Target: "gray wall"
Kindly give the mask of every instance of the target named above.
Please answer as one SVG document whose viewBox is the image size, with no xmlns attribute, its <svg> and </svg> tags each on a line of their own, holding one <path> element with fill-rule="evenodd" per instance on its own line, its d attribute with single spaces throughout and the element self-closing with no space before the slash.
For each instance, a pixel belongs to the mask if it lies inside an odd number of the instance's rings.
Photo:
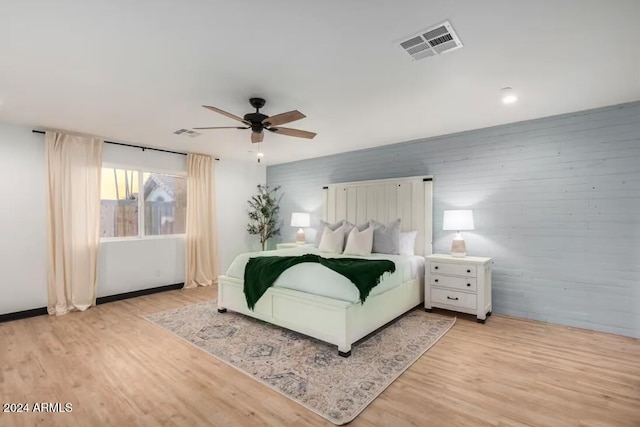
<svg viewBox="0 0 640 427">
<path fill-rule="evenodd" d="M 332 183 L 430 174 L 434 175 L 434 253 L 448 253 L 453 233 L 442 231 L 442 216 L 445 209 L 468 208 L 474 211 L 476 231 L 464 233 L 469 254 L 494 258 L 493 272 L 494 312 L 631 336 L 640 338 L 640 102 L 529 121 L 267 167 L 267 184 L 282 186 L 281 216 L 284 221 L 282 241 L 295 241 L 295 229 L 287 225 L 292 211 L 312 212 L 312 227 L 321 217 L 322 185 Z M 314 238 L 315 230 L 307 230 L 307 240 Z"/>
</svg>

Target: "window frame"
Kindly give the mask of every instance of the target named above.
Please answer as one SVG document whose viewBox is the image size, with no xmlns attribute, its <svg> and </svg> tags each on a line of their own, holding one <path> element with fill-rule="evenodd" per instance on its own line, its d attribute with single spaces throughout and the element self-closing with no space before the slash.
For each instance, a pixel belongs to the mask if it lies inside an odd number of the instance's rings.
<svg viewBox="0 0 640 427">
<path fill-rule="evenodd" d="M 138 197 L 138 236 L 104 237 L 100 236 L 99 243 L 121 242 L 145 240 L 172 239 L 186 239 L 186 233 L 167 234 L 157 235 L 144 235 L 145 228 L 144 207 L 144 197 Z M 144 173 L 154 173 L 179 176 L 187 178 L 187 171 L 172 171 L 160 169 L 158 170 L 147 170 L 141 167 L 109 162 L 103 162 L 100 169 L 107 168 L 133 170 L 138 172 L 138 191 L 144 188 Z"/>
</svg>

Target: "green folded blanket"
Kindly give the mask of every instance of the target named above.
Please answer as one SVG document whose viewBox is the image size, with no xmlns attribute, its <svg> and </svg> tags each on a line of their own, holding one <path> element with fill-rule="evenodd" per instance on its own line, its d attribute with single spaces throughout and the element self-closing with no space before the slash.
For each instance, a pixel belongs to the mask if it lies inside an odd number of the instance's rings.
<svg viewBox="0 0 640 427">
<path fill-rule="evenodd" d="M 349 279 L 358 288 L 362 304 L 370 292 L 380 281 L 385 272 L 393 273 L 396 268 L 395 263 L 389 260 L 373 260 L 350 258 L 324 258 L 314 254 L 306 254 L 299 256 L 275 256 L 250 258 L 245 268 L 244 279 L 244 291 L 248 307 L 253 310 L 257 302 L 267 290 L 285 270 L 300 263 L 311 262 L 319 263 Z"/>
</svg>

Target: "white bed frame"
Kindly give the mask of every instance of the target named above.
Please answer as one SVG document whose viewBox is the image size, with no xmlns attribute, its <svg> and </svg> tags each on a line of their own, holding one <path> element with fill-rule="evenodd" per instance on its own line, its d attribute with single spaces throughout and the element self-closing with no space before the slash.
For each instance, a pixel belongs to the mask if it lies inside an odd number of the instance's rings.
<svg viewBox="0 0 640 427">
<path fill-rule="evenodd" d="M 338 346 L 339 354 L 346 357 L 351 354 L 351 345 L 424 301 L 424 277 L 418 278 L 404 283 L 383 293 L 367 298 L 364 304 L 347 302 L 283 288 L 269 288 L 256 305 L 254 311 L 248 309 L 243 289 L 243 280 L 222 275 L 218 282 L 218 312 L 232 310 L 321 340 Z M 415 177 L 334 184 L 323 187 L 324 195 L 323 219 L 332 223 L 344 218 L 354 224 L 360 224 L 372 219 L 385 223 L 400 218 L 403 231 L 418 230 L 415 249 L 416 255 L 427 255 L 432 253 L 432 176 L 419 176 Z"/>
</svg>

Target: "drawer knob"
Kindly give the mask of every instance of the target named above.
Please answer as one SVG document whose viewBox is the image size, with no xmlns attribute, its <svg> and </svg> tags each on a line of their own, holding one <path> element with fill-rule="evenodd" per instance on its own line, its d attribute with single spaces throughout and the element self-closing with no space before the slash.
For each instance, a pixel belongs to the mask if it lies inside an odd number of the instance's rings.
<svg viewBox="0 0 640 427">
<path fill-rule="evenodd" d="M 440 267 L 436 266 L 433 268 L 437 269 Z"/>
<path fill-rule="evenodd" d="M 472 285 L 469 283 L 467 283 L 467 286 L 469 287 Z"/>
<path fill-rule="evenodd" d="M 447 296 L 447 299 L 452 300 L 456 300 L 456 301 L 460 299 L 457 297 L 454 298 Z"/>
<path fill-rule="evenodd" d="M 469 269 L 467 269 L 467 273 L 470 273 L 472 271 Z"/>
<path fill-rule="evenodd" d="M 438 282 L 439 280 L 440 279 L 435 279 L 435 282 Z"/>
</svg>

